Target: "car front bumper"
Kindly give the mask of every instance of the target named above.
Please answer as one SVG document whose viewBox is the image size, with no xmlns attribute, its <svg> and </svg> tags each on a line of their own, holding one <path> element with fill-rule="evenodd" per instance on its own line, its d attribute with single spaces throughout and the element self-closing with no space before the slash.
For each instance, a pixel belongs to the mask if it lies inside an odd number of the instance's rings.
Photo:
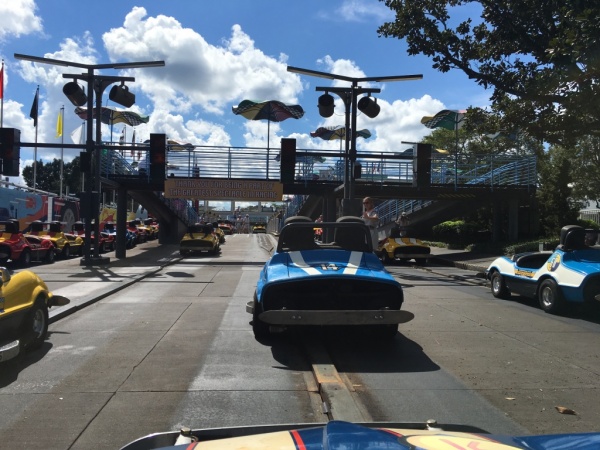
<svg viewBox="0 0 600 450">
<path fill-rule="evenodd" d="M 382 325 L 406 323 L 414 318 L 414 314 L 408 311 L 384 309 L 376 310 L 286 310 L 271 310 L 264 312 L 259 315 L 259 319 L 265 323 L 272 325 Z M 246 311 L 251 314 L 254 312 L 254 301 L 249 301 L 246 306 Z"/>
<path fill-rule="evenodd" d="M 4 344 L 0 343 L 0 363 L 7 361 L 16 357 L 20 352 L 20 344 L 19 340 L 15 340 Z"/>
</svg>

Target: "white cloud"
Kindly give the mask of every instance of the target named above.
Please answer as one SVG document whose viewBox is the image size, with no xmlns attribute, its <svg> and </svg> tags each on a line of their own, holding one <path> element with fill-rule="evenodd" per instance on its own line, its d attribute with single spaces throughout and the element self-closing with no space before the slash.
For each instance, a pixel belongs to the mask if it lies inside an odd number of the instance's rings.
<svg viewBox="0 0 600 450">
<path fill-rule="evenodd" d="M 340 17 L 346 21 L 359 22 L 370 21 L 372 20 L 381 23 L 388 20 L 392 20 L 394 16 L 393 13 L 378 0 L 344 0 L 337 11 Z"/>
<path fill-rule="evenodd" d="M 10 37 L 18 37 L 29 34 L 38 33 L 43 31 L 42 21 L 40 17 L 36 15 L 37 8 L 34 0 L 5 0 L 0 3 L 0 41 L 4 40 Z"/>
<path fill-rule="evenodd" d="M 136 78 L 135 88 L 140 89 L 151 98 L 158 108 L 184 113 L 196 108 L 215 115 L 231 114 L 226 105 L 246 98 L 257 100 L 277 99 L 287 103 L 295 103 L 302 87 L 298 76 L 287 72 L 286 55 L 281 55 L 278 60 L 268 56 L 254 46 L 254 41 L 237 25 L 233 25 L 231 36 L 219 46 L 210 44 L 196 31 L 183 27 L 176 19 L 164 16 L 146 18 L 146 9 L 136 6 L 126 17 L 122 27 L 110 30 L 102 36 L 111 61 L 147 61 L 164 60 L 167 65 L 163 68 L 132 70 Z"/>
</svg>

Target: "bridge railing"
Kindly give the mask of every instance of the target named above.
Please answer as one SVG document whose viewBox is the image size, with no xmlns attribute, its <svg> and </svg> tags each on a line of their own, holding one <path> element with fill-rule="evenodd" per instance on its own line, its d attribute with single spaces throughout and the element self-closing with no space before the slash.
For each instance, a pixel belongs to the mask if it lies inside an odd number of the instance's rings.
<svg viewBox="0 0 600 450">
<path fill-rule="evenodd" d="M 279 180 L 280 176 L 279 150 L 275 149 L 252 147 L 168 145 L 166 176 L 194 178 L 261 179 Z M 534 186 L 537 181 L 536 157 L 532 156 L 502 155 L 452 155 L 432 154 L 430 185 L 454 185 L 456 189 L 467 188 L 476 185 L 486 185 L 492 188 L 504 186 Z M 404 185 L 413 183 L 415 163 L 412 156 L 392 152 L 360 153 L 356 162 L 361 165 L 361 181 L 375 184 Z M 337 150 L 296 149 L 295 177 L 296 181 L 328 181 L 342 183 L 344 178 L 344 153 Z M 109 178 L 111 174 L 124 175 L 149 176 L 148 146 L 140 145 L 135 152 L 122 152 L 108 148 L 102 154 L 101 173 Z M 402 212 L 413 212 L 429 205 L 431 201 L 401 200 L 392 200 L 379 205 L 378 209 L 382 224 L 392 221 Z M 192 209 L 177 203 L 173 205 L 178 215 L 186 217 L 186 221 L 197 221 L 197 216 L 193 217 Z M 299 195 L 288 209 L 291 215 L 299 206 L 295 203 L 303 201 Z"/>
<path fill-rule="evenodd" d="M 522 186 L 529 188 L 535 187 L 537 176 L 537 160 L 535 156 L 521 156 L 516 159 L 512 157 L 487 155 L 480 157 L 473 157 L 470 163 L 466 163 L 459 167 L 467 168 L 471 166 L 469 170 L 457 173 L 452 170 L 448 173 L 434 169 L 432 162 L 432 184 L 442 181 L 448 184 L 448 178 L 453 179 L 449 182 L 457 183 L 458 188 L 486 185 L 492 188 L 499 188 L 505 186 Z M 425 208 L 434 202 L 430 200 L 402 200 L 387 200 L 377 206 L 378 215 L 380 219 L 380 226 L 393 221 L 403 212 L 409 214 Z M 445 173 L 445 177 L 440 175 Z"/>
<path fill-rule="evenodd" d="M 199 146 L 169 145 L 167 153 L 167 176 L 240 179 L 265 179 L 278 180 L 280 175 L 279 151 L 274 149 L 251 147 Z M 458 156 L 435 154 L 431 156 L 431 184 L 469 184 L 502 185 L 532 185 L 536 183 L 535 157 L 503 155 L 462 155 Z M 357 163 L 361 165 L 361 179 L 372 183 L 399 184 L 413 183 L 413 157 L 391 152 L 359 153 Z M 296 149 L 295 180 L 343 182 L 344 154 L 337 150 Z M 148 171 L 148 146 L 140 145 L 135 152 L 121 152 L 109 149 L 102 154 L 102 174 L 136 175 Z"/>
</svg>

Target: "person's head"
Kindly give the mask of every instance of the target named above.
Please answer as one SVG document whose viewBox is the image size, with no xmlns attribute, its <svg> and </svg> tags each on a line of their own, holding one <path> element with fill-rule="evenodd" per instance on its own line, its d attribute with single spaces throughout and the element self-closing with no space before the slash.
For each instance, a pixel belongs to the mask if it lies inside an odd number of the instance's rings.
<svg viewBox="0 0 600 450">
<path fill-rule="evenodd" d="M 372 198 L 370 197 L 365 197 L 363 200 L 363 208 L 367 210 L 373 209 L 374 207 L 374 203 Z"/>
</svg>

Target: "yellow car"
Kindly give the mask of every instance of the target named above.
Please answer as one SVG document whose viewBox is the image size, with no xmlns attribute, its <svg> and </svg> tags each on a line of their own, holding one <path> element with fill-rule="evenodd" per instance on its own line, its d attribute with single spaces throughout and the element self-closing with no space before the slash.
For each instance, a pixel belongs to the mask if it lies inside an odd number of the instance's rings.
<svg viewBox="0 0 600 450">
<path fill-rule="evenodd" d="M 196 223 L 188 228 L 186 233 L 180 241 L 180 254 L 184 256 L 196 253 L 207 252 L 210 254 L 215 255 L 220 252 L 220 246 L 219 239 L 216 235 L 213 224 L 204 224 Z"/>
<path fill-rule="evenodd" d="M 63 225 L 61 222 L 55 221 L 47 223 L 39 221 L 35 221 L 31 223 L 31 231 L 27 234 L 37 236 L 43 239 L 50 239 L 55 247 L 57 255 L 58 255 L 66 259 L 73 255 L 83 255 L 84 241 L 82 237 L 74 234 L 63 232 Z"/>
<path fill-rule="evenodd" d="M 213 229 L 218 239 L 220 245 L 221 244 L 225 243 L 225 232 L 219 226 L 218 222 L 213 222 L 212 225 L 213 225 Z"/>
<path fill-rule="evenodd" d="M 252 231 L 254 233 L 266 233 L 266 224 L 262 223 L 258 223 L 253 226 Z"/>
<path fill-rule="evenodd" d="M 378 248 L 374 251 L 384 264 L 388 264 L 394 261 L 400 261 L 405 262 L 413 258 L 419 265 L 426 265 L 430 256 L 430 247 L 418 239 L 409 237 L 401 237 L 398 228 L 394 227 L 391 231 L 389 237 L 379 242 Z"/>
<path fill-rule="evenodd" d="M 66 297 L 54 295 L 50 292 L 42 279 L 34 273 L 28 270 L 21 271 L 13 275 L 4 267 L 0 267 L 0 363 L 16 357 L 21 351 L 37 349 L 42 345 L 47 335 L 49 319 L 48 312 L 49 307 L 67 305 L 70 301 Z"/>
</svg>

